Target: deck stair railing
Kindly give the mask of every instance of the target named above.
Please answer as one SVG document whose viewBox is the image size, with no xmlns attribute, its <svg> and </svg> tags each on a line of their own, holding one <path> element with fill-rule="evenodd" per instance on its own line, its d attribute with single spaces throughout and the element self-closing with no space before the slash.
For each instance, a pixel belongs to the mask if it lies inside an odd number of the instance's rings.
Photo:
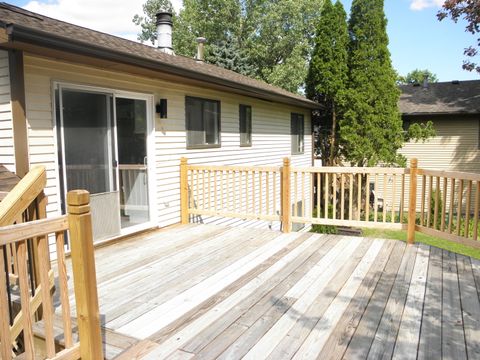
<svg viewBox="0 0 480 360">
<path fill-rule="evenodd" d="M 89 194 L 85 190 L 70 191 L 67 196 L 68 215 L 0 227 L 0 354 L 2 359 L 12 359 L 20 356 L 27 359 L 39 358 L 58 359 L 103 359 L 93 248 Z M 75 296 L 79 337 L 79 342 L 73 343 L 72 324 L 64 246 L 64 238 L 65 230 L 69 232 Z M 58 279 L 57 284 L 59 295 L 60 309 L 63 326 L 64 349 L 59 348 L 54 330 L 53 284 L 54 278 Z M 38 287 L 31 282 L 32 275 L 29 271 L 28 244 L 33 238 L 38 264 Z M 50 264 L 48 240 L 49 235 L 54 237 L 57 254 L 57 274 L 53 273 Z M 37 348 L 32 325 L 40 320 L 43 324 L 44 334 L 43 349 Z M 18 280 L 15 285 L 8 281 L 11 269 L 8 264 L 8 256 L 15 256 Z M 15 315 L 13 322 L 8 322 L 11 316 L 8 301 L 14 295 L 18 296 L 19 310 Z M 41 309 L 41 317 L 36 316 L 37 309 Z M 9 247 L 14 253 L 8 253 Z"/>
<path fill-rule="evenodd" d="M 46 198 L 43 192 L 46 184 L 46 171 L 44 167 L 40 166 L 33 168 L 21 179 L 17 182 L 15 186 L 5 193 L 0 204 L 0 227 L 14 224 L 18 224 L 46 217 Z M 40 284 L 39 267 L 40 262 L 38 256 L 38 239 L 29 239 L 26 243 L 26 255 L 28 277 L 32 291 L 32 310 L 35 314 L 36 318 L 40 319 L 42 315 L 39 299 Z M 21 268 L 17 254 L 17 250 L 14 244 L 8 244 L 3 247 L 3 256 L 4 268 L 7 275 L 5 279 L 7 288 L 18 287 L 19 277 L 19 272 Z M 7 292 L 7 298 L 8 320 L 12 329 L 11 334 L 15 341 L 21 341 L 19 337 L 23 330 L 21 313 L 19 313 L 18 304 L 18 297 L 13 292 Z M 50 287 L 53 287 L 53 280 Z"/>
<path fill-rule="evenodd" d="M 480 174 L 426 170 L 418 168 L 416 159 L 412 159 L 409 168 L 378 167 L 292 167 L 289 159 L 285 158 L 281 167 L 261 167 L 190 165 L 183 157 L 180 168 L 181 190 L 181 223 L 188 223 L 192 217 L 207 216 L 276 221 L 281 221 L 282 231 L 289 232 L 295 226 L 306 224 L 402 229 L 408 230 L 407 240 L 413 244 L 416 231 L 430 234 L 460 243 L 478 247 L 478 225 L 480 198 Z"/>
</svg>

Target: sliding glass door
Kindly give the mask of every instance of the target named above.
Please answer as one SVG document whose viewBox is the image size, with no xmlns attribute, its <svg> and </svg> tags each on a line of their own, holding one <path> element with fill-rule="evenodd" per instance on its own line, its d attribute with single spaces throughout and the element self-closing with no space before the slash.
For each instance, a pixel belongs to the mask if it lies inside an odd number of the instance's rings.
<svg viewBox="0 0 480 360">
<path fill-rule="evenodd" d="M 149 128 L 149 107 L 151 103 L 148 98 L 121 96 L 115 96 L 118 94 L 66 86 L 58 86 L 56 92 L 57 120 L 59 144 L 59 158 L 63 197 L 71 189 L 87 189 L 90 193 L 94 237 L 96 241 L 116 236 L 141 227 L 150 222 L 150 209 L 149 205 L 147 149 Z"/>
<path fill-rule="evenodd" d="M 147 113 L 147 101 L 141 99 L 123 98 L 117 97 L 115 102 L 116 110 L 118 148 L 119 166 L 120 201 L 121 211 L 121 228 L 127 228 L 148 222 L 150 218 L 149 202 L 148 195 L 148 172 L 147 149 L 148 130 Z"/>
</svg>

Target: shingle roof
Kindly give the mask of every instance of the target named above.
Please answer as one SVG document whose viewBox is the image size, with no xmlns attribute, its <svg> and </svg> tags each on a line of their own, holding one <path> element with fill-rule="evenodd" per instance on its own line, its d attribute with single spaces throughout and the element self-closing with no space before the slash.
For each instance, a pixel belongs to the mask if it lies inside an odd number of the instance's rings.
<svg viewBox="0 0 480 360">
<path fill-rule="evenodd" d="M 264 95 L 277 101 L 312 108 L 319 108 L 317 104 L 300 95 L 291 93 L 285 90 L 217 66 L 197 62 L 192 59 L 181 56 L 170 55 L 159 51 L 153 47 L 54 19 L 5 3 L 0 3 L 0 25 L 8 30 L 11 42 L 17 40 L 26 34 L 31 35 L 29 40 L 33 43 L 34 39 L 39 42 L 45 39 L 53 40 L 59 49 L 61 44 L 69 44 L 80 52 L 90 50 L 103 53 L 106 58 L 110 55 L 119 61 L 127 63 L 134 60 L 143 61 L 144 66 L 150 65 L 151 69 L 155 66 L 162 71 L 186 77 L 196 77 L 201 80 L 230 87 L 234 93 L 236 87 L 241 88 L 245 91 L 251 91 L 253 95 L 260 96 Z"/>
<path fill-rule="evenodd" d="M 474 80 L 470 81 L 463 81 L 447 82 L 429 83 L 427 89 L 422 85 L 400 85 L 401 93 L 399 104 L 401 113 L 405 115 L 426 114 L 475 114 L 480 113 L 480 80 Z"/>
</svg>

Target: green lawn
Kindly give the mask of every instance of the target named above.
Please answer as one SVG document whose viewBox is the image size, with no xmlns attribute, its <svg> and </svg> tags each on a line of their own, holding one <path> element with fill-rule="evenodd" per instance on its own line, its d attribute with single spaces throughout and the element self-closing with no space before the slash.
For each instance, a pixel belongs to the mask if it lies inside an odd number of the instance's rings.
<svg viewBox="0 0 480 360">
<path fill-rule="evenodd" d="M 459 244 L 446 240 L 417 232 L 415 238 L 417 242 L 423 243 L 447 250 L 475 258 L 480 259 L 480 249 L 471 248 L 471 247 Z M 388 230 L 378 229 L 362 228 L 363 236 L 367 237 L 371 237 L 389 239 L 393 239 L 400 240 L 406 242 L 407 233 L 403 230 Z"/>
</svg>

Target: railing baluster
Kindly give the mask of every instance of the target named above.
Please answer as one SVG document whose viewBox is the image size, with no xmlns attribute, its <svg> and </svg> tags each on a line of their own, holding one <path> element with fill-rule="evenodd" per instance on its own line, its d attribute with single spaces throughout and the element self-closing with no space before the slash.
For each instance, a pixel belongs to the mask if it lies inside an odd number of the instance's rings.
<svg viewBox="0 0 480 360">
<path fill-rule="evenodd" d="M 297 217 L 298 215 L 298 196 L 297 198 L 298 192 L 298 173 L 297 171 L 293 171 L 294 183 L 294 201 L 293 212 L 293 216 Z"/>
<path fill-rule="evenodd" d="M 64 334 L 65 348 L 69 348 L 73 345 L 72 328 L 71 316 L 70 307 L 68 285 L 68 278 L 66 265 L 65 261 L 64 242 L 64 232 L 59 232 L 55 234 L 56 240 L 57 262 L 60 293 L 60 299 L 62 310 L 62 318 Z"/>
<path fill-rule="evenodd" d="M 464 233 L 464 237 L 467 238 L 469 237 L 469 227 L 470 215 L 471 199 L 472 181 L 468 181 L 467 186 L 466 200 L 465 217 Z"/>
<path fill-rule="evenodd" d="M 426 186 L 426 176 L 424 175 L 422 175 L 422 179 L 421 198 L 421 205 L 420 224 L 422 226 L 424 226 L 425 204 Z"/>
<path fill-rule="evenodd" d="M 214 170 L 213 172 L 214 178 L 214 211 L 217 212 L 218 196 L 217 194 L 218 190 L 217 183 L 218 171 Z"/>
<path fill-rule="evenodd" d="M 457 220 L 456 233 L 459 237 L 460 233 L 461 225 L 462 212 L 463 192 L 463 180 L 461 179 L 459 179 L 458 195 L 457 212 Z"/>
<path fill-rule="evenodd" d="M 308 216 L 313 218 L 314 201 L 314 191 L 313 193 L 314 185 L 314 175 L 315 174 L 311 173 L 309 175 L 309 180 L 310 180 L 309 184 L 310 192 L 310 211 L 307 213 L 310 215 Z M 306 214 L 303 215 L 306 216 Z"/>
<path fill-rule="evenodd" d="M 455 196 L 455 178 L 451 178 L 450 189 L 450 197 L 449 216 L 448 229 L 448 233 L 452 233 L 453 219 L 454 204 Z"/>
<path fill-rule="evenodd" d="M 368 174 L 366 174 L 366 178 L 365 189 L 366 187 L 365 196 L 365 221 L 368 222 L 369 222 L 370 209 L 370 175 Z"/>
<path fill-rule="evenodd" d="M 17 243 L 16 251 L 17 250 L 19 284 L 20 288 L 21 307 L 23 315 L 23 336 L 25 351 L 25 357 L 28 359 L 34 359 L 34 351 L 33 336 L 31 312 L 30 299 L 30 294 L 27 265 L 27 244 L 25 240 Z"/>
<path fill-rule="evenodd" d="M 211 170 L 207 170 L 208 176 L 207 174 L 208 182 L 208 208 L 211 209 L 211 203 L 212 199 L 211 188 L 212 185 L 211 180 Z"/>
<path fill-rule="evenodd" d="M 267 191 L 266 192 L 266 203 L 267 207 L 266 212 L 267 210 L 267 215 L 270 215 L 270 172 L 268 171 L 266 172 L 265 173 L 265 186 Z"/>
<path fill-rule="evenodd" d="M 433 181 L 433 177 L 431 176 L 429 176 L 429 185 L 427 209 L 427 228 L 430 228 L 431 224 L 431 219 L 432 205 Z"/>
<path fill-rule="evenodd" d="M 202 209 L 205 210 L 206 194 L 205 177 L 205 170 L 203 170 L 201 171 L 202 175 Z"/>
<path fill-rule="evenodd" d="M 386 195 L 387 183 L 388 179 L 386 174 L 384 174 L 383 181 L 383 219 L 383 223 L 387 222 L 386 221 L 387 206 L 386 205 Z"/>
<path fill-rule="evenodd" d="M 352 220 L 353 218 L 353 175 L 351 174 L 349 174 L 349 220 Z"/>
<path fill-rule="evenodd" d="M 344 192 L 345 190 L 344 177 L 344 173 L 342 173 L 340 179 L 341 184 L 340 189 L 341 193 L 341 197 L 340 202 L 341 200 L 340 213 L 341 211 L 340 218 L 342 220 L 344 220 L 344 214 L 345 208 L 344 210 L 345 204 L 344 205 L 345 200 L 345 196 Z"/>
<path fill-rule="evenodd" d="M 53 306 L 50 288 L 50 281 L 48 273 L 50 268 L 49 258 L 48 241 L 47 236 L 43 236 L 38 239 L 37 247 L 39 256 L 38 256 L 41 288 L 42 308 L 42 314 L 44 322 L 46 352 L 48 357 L 51 358 L 55 356 L 55 350 L 53 316 Z"/>
<path fill-rule="evenodd" d="M 335 173 L 336 174 L 332 174 L 332 215 L 332 219 L 336 219 L 337 203 L 337 174 Z"/>
<path fill-rule="evenodd" d="M 328 177 L 328 173 L 325 173 L 325 186 L 324 211 L 325 215 L 324 218 L 327 219 L 328 219 L 328 195 L 329 191 L 328 190 L 329 184 Z"/>
<path fill-rule="evenodd" d="M 259 214 L 262 214 L 263 204 L 263 172 L 261 171 L 259 171 L 259 209 Z"/>
<path fill-rule="evenodd" d="M 391 213 L 391 223 L 395 223 L 395 218 L 396 210 L 395 212 L 396 194 L 396 183 L 397 179 L 396 174 L 393 174 L 392 179 L 392 194 Z"/>
<path fill-rule="evenodd" d="M 474 208 L 474 221 L 473 236 L 473 240 L 477 240 L 478 238 L 478 222 L 479 218 L 480 194 L 480 180 L 477 180 L 476 183 L 475 203 Z"/>
<path fill-rule="evenodd" d="M 378 195 L 378 188 L 377 183 L 378 177 L 377 173 L 375 173 L 374 180 L 375 181 L 374 184 L 374 222 L 377 222 L 378 218 L 378 205 L 377 201 Z"/>
<path fill-rule="evenodd" d="M 440 231 L 444 232 L 445 230 L 445 224 L 446 210 L 447 190 L 448 189 L 447 185 L 447 178 L 445 177 L 443 177 L 443 186 L 442 203 L 441 216 L 441 220 Z"/>
<path fill-rule="evenodd" d="M 277 200 L 277 190 L 276 192 L 277 187 L 277 183 L 276 176 L 277 172 L 275 170 L 273 173 L 273 212 L 274 216 L 276 214 Z"/>
<path fill-rule="evenodd" d="M 0 245 L 0 313 L 1 317 L 0 326 L 0 339 L 2 340 L 0 344 L 0 351 L 1 359 L 4 359 L 8 360 L 12 359 L 12 355 L 11 348 L 12 340 L 10 334 L 9 322 L 8 320 L 10 316 L 9 314 L 8 293 L 9 289 L 7 289 L 7 277 L 9 276 L 8 272 L 5 272 L 6 265 L 4 261 L 5 257 L 5 253 L 6 247 Z"/>
<path fill-rule="evenodd" d="M 320 218 L 321 214 L 321 178 L 322 174 L 320 173 L 316 173 L 317 183 L 317 188 L 316 186 L 317 194 L 317 199 L 316 203 L 317 213 L 316 211 L 317 218 Z"/>
<path fill-rule="evenodd" d="M 193 194 L 193 188 L 194 184 L 193 179 L 193 170 L 190 170 L 190 179 L 188 195 L 189 201 L 189 205 L 190 209 L 192 209 L 194 208 L 193 203 L 194 199 Z"/>
<path fill-rule="evenodd" d="M 305 217 L 305 172 L 302 172 L 302 212 L 301 216 L 304 217 Z"/>
<path fill-rule="evenodd" d="M 405 174 L 401 174 L 401 188 L 400 203 L 400 207 L 399 212 L 400 210 L 400 223 L 403 224 L 404 208 L 405 190 Z"/>
<path fill-rule="evenodd" d="M 196 195 L 194 199 L 197 199 L 197 208 L 199 207 L 200 191 L 199 173 L 199 170 L 196 170 L 195 173 L 196 176 L 195 177 L 196 184 L 195 185 Z"/>
<path fill-rule="evenodd" d="M 433 228 L 436 229 L 437 229 L 438 217 L 439 206 L 440 196 L 440 176 L 439 178 L 437 175 L 436 180 L 435 197 L 434 202 L 435 200 L 434 213 Z"/>
<path fill-rule="evenodd" d="M 361 207 L 362 209 L 361 202 L 361 198 L 362 180 L 362 176 L 359 172 L 357 175 L 357 221 L 360 221 L 361 219 Z"/>
<path fill-rule="evenodd" d="M 253 214 L 256 214 L 257 205 L 256 202 L 256 171 L 254 171 L 256 170 L 252 171 L 252 187 L 253 191 L 252 192 L 252 198 Z"/>
</svg>

